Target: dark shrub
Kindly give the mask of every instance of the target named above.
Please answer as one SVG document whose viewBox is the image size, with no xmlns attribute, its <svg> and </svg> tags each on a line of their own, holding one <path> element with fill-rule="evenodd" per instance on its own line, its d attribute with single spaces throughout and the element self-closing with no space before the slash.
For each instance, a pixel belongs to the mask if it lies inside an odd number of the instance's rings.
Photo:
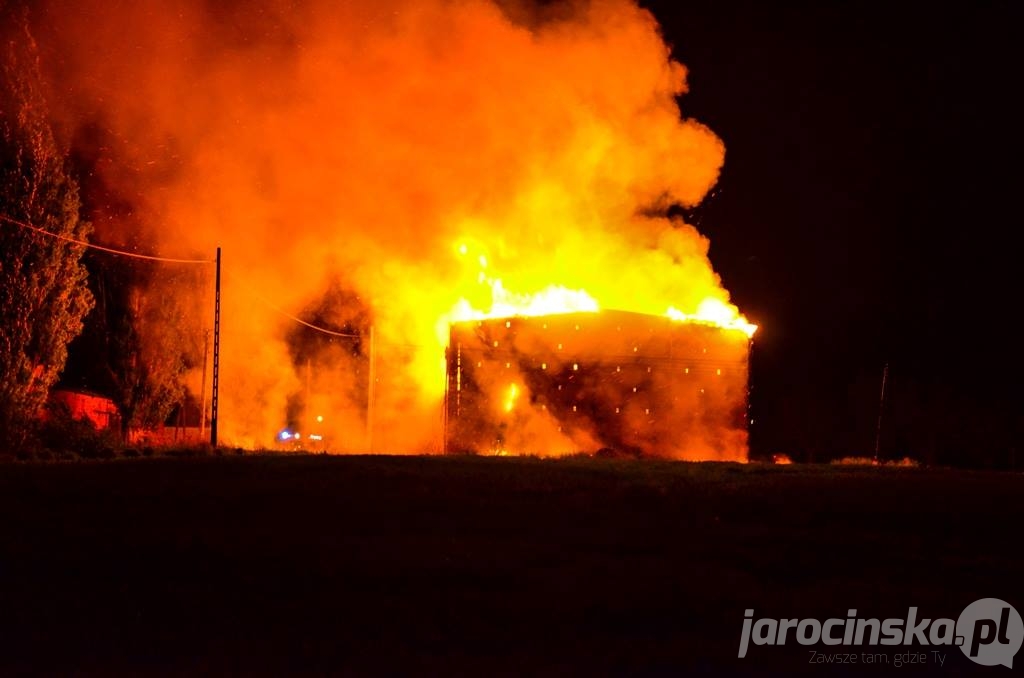
<svg viewBox="0 0 1024 678">
<path fill-rule="evenodd" d="M 45 452 L 60 459 L 70 454 L 85 459 L 106 459 L 113 458 L 118 450 L 122 448 L 118 434 L 111 430 L 97 430 L 89 419 L 77 419 L 73 417 L 68 407 L 61 403 L 47 405 L 45 418 L 37 425 L 35 433 L 37 452 L 35 456 L 40 459 Z"/>
</svg>

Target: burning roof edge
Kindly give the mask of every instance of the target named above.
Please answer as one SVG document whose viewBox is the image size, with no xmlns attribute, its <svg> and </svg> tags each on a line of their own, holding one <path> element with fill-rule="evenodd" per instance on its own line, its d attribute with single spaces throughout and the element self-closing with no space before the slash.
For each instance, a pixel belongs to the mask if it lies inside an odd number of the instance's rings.
<svg viewBox="0 0 1024 678">
<path fill-rule="evenodd" d="M 479 327 L 492 324 L 519 322 L 559 325 L 566 324 L 578 324 L 582 318 L 596 318 L 603 324 L 617 319 L 621 325 L 638 326 L 645 326 L 651 329 L 701 328 L 709 330 L 741 335 L 749 341 L 753 341 L 752 335 L 742 328 L 726 326 L 713 322 L 696 319 L 679 320 L 665 315 L 660 315 L 614 309 L 602 309 L 597 311 L 582 311 L 536 315 L 517 315 L 490 317 L 456 321 L 449 323 L 453 330 L 458 327 Z"/>
</svg>

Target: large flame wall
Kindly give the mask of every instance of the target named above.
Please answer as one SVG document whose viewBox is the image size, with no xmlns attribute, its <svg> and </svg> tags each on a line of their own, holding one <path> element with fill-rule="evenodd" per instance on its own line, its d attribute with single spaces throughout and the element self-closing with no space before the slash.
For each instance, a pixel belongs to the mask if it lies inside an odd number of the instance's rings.
<svg viewBox="0 0 1024 678">
<path fill-rule="evenodd" d="M 707 258 L 709 243 L 691 226 L 667 215 L 670 205 L 696 205 L 716 181 L 725 156 L 722 142 L 706 127 L 681 115 L 677 98 L 686 91 L 686 70 L 672 59 L 653 15 L 628 0 L 534 4 L 431 0 L 239 2 L 89 1 L 43 5 L 39 31 L 54 84 L 53 103 L 74 139 L 95 145 L 95 172 L 111 200 L 96 204 L 96 233 L 104 242 L 172 255 L 224 253 L 221 436 L 235 444 L 263 446 L 284 423 L 290 397 L 305 390 L 325 421 L 336 451 L 367 450 L 365 367 L 372 342 L 382 384 L 373 390 L 377 452 L 439 450 L 448 322 L 478 317 L 577 310 L 575 304 L 690 317 L 710 308 L 722 322 L 742 322 Z M 317 323 L 360 335 L 304 361 L 296 360 L 297 325 L 287 314 L 306 319 L 315 307 Z M 536 305 L 534 300 L 554 288 L 558 302 Z M 207 292 L 193 299 L 201 308 L 213 308 Z"/>
</svg>

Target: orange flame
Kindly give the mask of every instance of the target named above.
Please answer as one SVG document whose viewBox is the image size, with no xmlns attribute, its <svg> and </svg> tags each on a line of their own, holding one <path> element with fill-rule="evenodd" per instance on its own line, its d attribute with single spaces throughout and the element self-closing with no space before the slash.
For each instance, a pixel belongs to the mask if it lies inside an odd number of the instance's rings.
<svg viewBox="0 0 1024 678">
<path fill-rule="evenodd" d="M 517 384 L 513 383 L 508 388 L 503 408 L 506 413 L 511 412 L 514 408 L 520 392 Z"/>
<path fill-rule="evenodd" d="M 717 298 L 709 297 L 699 303 L 696 310 L 693 314 L 687 314 L 671 306 L 668 308 L 667 315 L 674 320 L 682 322 L 694 322 L 711 325 L 717 327 L 742 331 L 751 338 L 757 329 L 757 325 L 749 323 L 734 305 L 724 302 Z"/>
</svg>

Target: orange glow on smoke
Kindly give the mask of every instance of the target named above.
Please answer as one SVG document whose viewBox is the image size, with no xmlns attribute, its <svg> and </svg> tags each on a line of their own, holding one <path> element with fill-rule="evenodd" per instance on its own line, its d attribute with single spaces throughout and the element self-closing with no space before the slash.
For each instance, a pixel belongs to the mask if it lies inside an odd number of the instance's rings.
<svg viewBox="0 0 1024 678">
<path fill-rule="evenodd" d="M 107 131 L 102 180 L 132 203 L 132 215 L 97 219 L 99 236 L 168 253 L 224 251 L 221 437 L 234 445 L 263 446 L 283 426 L 289 398 L 308 391 L 334 451 L 367 451 L 367 364 L 373 343 L 373 451 L 389 452 L 439 451 L 441 439 L 439 409 L 445 386 L 444 350 L 450 321 L 619 309 L 732 328 L 752 335 L 756 328 L 740 315 L 708 260 L 708 241 L 668 207 L 697 205 L 718 179 L 726 149 L 712 131 L 681 113 L 677 97 L 687 91 L 685 67 L 673 60 L 653 15 L 629 0 L 550 4 L 410 0 L 352 3 L 312 0 L 232 3 L 85 0 L 72 11 L 49 11 L 45 35 L 57 57 L 55 101 L 70 128 L 88 125 Z M 358 345 L 339 338 L 318 356 L 312 378 L 295 362 L 288 343 L 298 326 L 261 302 L 262 298 L 300 317 L 319 308 L 319 322 L 338 328 L 356 327 L 364 338 Z M 518 413 L 530 395 L 506 378 L 507 410 Z M 531 422 L 536 437 L 558 429 L 557 422 Z M 189 385 L 199 393 L 199 369 Z"/>
</svg>

